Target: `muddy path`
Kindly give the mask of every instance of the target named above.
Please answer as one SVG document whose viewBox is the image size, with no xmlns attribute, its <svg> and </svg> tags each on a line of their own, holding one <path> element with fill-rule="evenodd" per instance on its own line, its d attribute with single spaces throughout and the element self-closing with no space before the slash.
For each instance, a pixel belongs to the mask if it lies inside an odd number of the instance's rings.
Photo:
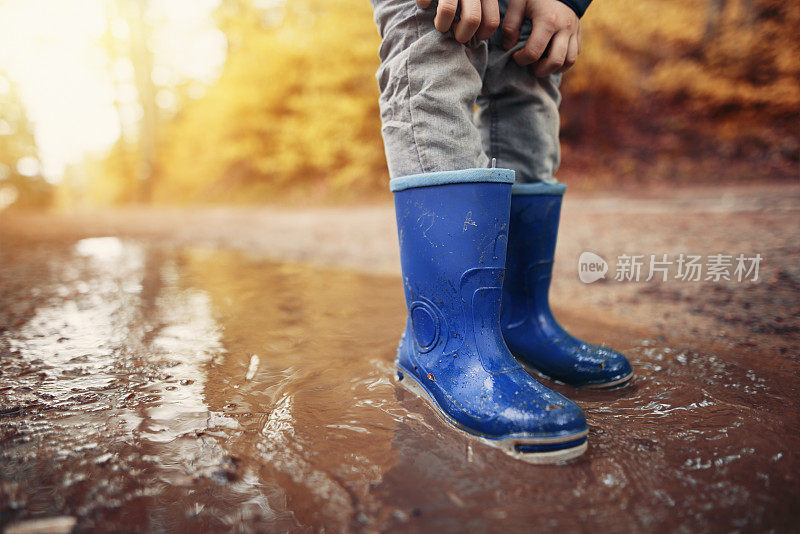
<svg viewBox="0 0 800 534">
<path fill-rule="evenodd" d="M 638 374 L 631 386 L 608 392 L 581 391 L 549 382 L 584 407 L 591 426 L 588 454 L 564 466 L 526 465 L 448 428 L 427 406 L 394 383 L 392 361 L 404 311 L 400 283 L 393 266 L 395 241 L 389 206 L 341 210 L 276 210 L 132 211 L 85 216 L 1 215 L 0 225 L 0 527 L 15 529 L 37 519 L 63 517 L 61 525 L 79 530 L 168 531 L 367 531 L 384 530 L 669 531 L 794 530 L 800 519 L 798 373 L 798 188 L 733 190 L 709 199 L 702 191 L 628 200 L 581 197 L 566 205 L 555 287 L 557 316 L 576 334 L 626 351 Z M 617 282 L 579 283 L 576 274 L 576 256 L 587 248 L 605 257 L 626 253 L 762 253 L 761 279 L 753 283 Z"/>
</svg>

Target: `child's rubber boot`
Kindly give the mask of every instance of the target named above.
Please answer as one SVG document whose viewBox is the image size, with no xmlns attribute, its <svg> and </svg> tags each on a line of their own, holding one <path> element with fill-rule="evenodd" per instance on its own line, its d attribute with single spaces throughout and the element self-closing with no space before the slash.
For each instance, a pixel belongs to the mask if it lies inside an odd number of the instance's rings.
<svg viewBox="0 0 800 534">
<path fill-rule="evenodd" d="M 407 326 L 400 340 L 396 362 L 401 383 L 431 403 L 448 423 L 528 461 L 542 463 L 565 461 L 585 452 L 588 428 L 583 412 L 576 404 L 533 379 L 516 361 L 504 343 L 500 329 L 500 306 L 507 242 L 508 219 L 513 171 L 502 169 L 469 169 L 460 171 L 431 173 L 392 179 L 391 186 L 395 201 L 405 295 L 408 312 Z"/>
<path fill-rule="evenodd" d="M 501 323 L 503 336 L 512 353 L 524 367 L 575 387 L 606 388 L 621 385 L 630 380 L 633 374 L 632 366 L 624 355 L 609 348 L 585 342 L 572 336 L 559 325 L 552 314 L 548 300 L 562 199 L 566 186 L 562 184 L 515 184 L 512 190 L 509 238 L 505 281 L 503 289 Z"/>
</svg>

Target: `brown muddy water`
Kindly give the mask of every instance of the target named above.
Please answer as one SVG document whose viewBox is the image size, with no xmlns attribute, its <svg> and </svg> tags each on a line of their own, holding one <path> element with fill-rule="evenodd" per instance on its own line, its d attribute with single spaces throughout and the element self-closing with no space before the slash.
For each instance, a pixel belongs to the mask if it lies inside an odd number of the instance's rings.
<svg viewBox="0 0 800 534">
<path fill-rule="evenodd" d="M 605 393 L 554 386 L 584 407 L 591 426 L 588 453 L 566 465 L 538 466 L 520 462 L 448 427 L 428 406 L 395 384 L 392 360 L 405 313 L 399 279 L 296 264 L 283 264 L 212 249 L 175 248 L 105 237 L 64 245 L 29 245 L 4 248 L 0 256 L 0 526 L 12 532 L 30 520 L 63 516 L 74 518 L 77 531 L 466 531 L 792 531 L 800 525 L 797 448 L 800 443 L 796 356 L 792 354 L 747 354 L 702 348 L 702 340 L 677 345 L 585 321 L 567 322 L 575 333 L 625 350 L 638 374 L 631 386 Z"/>
</svg>

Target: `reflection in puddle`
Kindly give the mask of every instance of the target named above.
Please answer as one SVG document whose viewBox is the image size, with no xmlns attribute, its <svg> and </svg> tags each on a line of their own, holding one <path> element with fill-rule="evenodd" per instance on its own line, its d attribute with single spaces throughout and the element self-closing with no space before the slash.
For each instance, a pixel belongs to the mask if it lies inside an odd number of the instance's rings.
<svg viewBox="0 0 800 534">
<path fill-rule="evenodd" d="M 793 373 L 736 355 L 677 350 L 646 340 L 634 343 L 622 332 L 602 331 L 603 340 L 627 350 L 637 368 L 637 379 L 630 387 L 601 393 L 554 386 L 583 405 L 592 427 L 588 454 L 566 466 L 534 466 L 517 462 L 448 428 L 423 402 L 394 385 L 392 363 L 397 337 L 404 323 L 401 287 L 396 279 L 299 265 L 275 263 L 212 250 L 157 248 L 109 237 L 83 240 L 70 249 L 20 251 L 17 261 L 31 262 L 27 282 L 39 295 L 35 309 L 19 324 L 0 333 L 3 355 L 0 394 L 0 526 L 28 517 L 66 515 L 78 517 L 78 528 L 102 530 L 125 524 L 139 530 L 335 530 L 492 528 L 498 520 L 508 529 L 577 530 L 590 523 L 613 530 L 740 528 L 790 524 L 797 468 L 798 420 L 785 406 L 793 402 Z M 597 339 L 596 327 L 584 321 L 576 325 L 576 334 Z"/>
<path fill-rule="evenodd" d="M 134 247 L 123 248 L 122 240 L 115 237 L 102 237 L 100 238 L 89 238 L 78 241 L 74 247 L 77 254 L 91 258 L 101 263 L 113 263 L 119 261 L 122 257 L 124 252 L 127 255 L 133 255 L 141 251 L 134 250 Z"/>
</svg>

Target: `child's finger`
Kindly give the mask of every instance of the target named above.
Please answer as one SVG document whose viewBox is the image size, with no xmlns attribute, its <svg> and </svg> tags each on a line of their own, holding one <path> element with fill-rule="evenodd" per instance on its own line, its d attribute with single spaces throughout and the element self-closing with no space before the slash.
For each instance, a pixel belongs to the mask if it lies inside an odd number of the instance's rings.
<svg viewBox="0 0 800 534">
<path fill-rule="evenodd" d="M 481 5 L 481 22 L 477 34 L 477 38 L 480 40 L 488 39 L 497 29 L 500 23 L 499 7 L 497 0 L 482 0 Z"/>
<path fill-rule="evenodd" d="M 450 28 L 454 20 L 458 4 L 458 0 L 440 0 L 438 6 L 436 15 L 434 19 L 434 25 L 436 29 L 443 33 L 447 32 Z"/>
<path fill-rule="evenodd" d="M 454 35 L 458 42 L 465 43 L 474 36 L 481 23 L 481 4 L 480 0 L 461 0 L 461 5 L 460 20 L 455 24 Z"/>
<path fill-rule="evenodd" d="M 513 58 L 519 65 L 524 66 L 532 64 L 538 61 L 544 53 L 553 35 L 553 30 L 551 26 L 545 23 L 539 23 L 534 21 L 532 32 L 525 45 L 525 47 L 514 53 Z"/>
<path fill-rule="evenodd" d="M 566 71 L 574 65 L 577 60 L 579 52 L 579 47 L 577 33 L 570 35 L 569 43 L 565 60 L 564 65 L 556 72 L 561 73 Z"/>
<path fill-rule="evenodd" d="M 543 57 L 534 68 L 534 75 L 538 77 L 544 77 L 554 73 L 563 67 L 565 62 L 568 50 L 570 38 L 570 34 L 563 31 L 556 34 L 552 39 L 547 56 Z"/>
<path fill-rule="evenodd" d="M 415 0 L 415 2 L 419 7 L 423 9 L 427 9 L 430 5 L 432 2 L 432 0 Z"/>
<path fill-rule="evenodd" d="M 502 23 L 503 42 L 502 44 L 504 49 L 508 50 L 517 44 L 519 37 L 520 28 L 523 20 L 525 4 L 523 0 L 510 0 L 507 10 Z"/>
</svg>

